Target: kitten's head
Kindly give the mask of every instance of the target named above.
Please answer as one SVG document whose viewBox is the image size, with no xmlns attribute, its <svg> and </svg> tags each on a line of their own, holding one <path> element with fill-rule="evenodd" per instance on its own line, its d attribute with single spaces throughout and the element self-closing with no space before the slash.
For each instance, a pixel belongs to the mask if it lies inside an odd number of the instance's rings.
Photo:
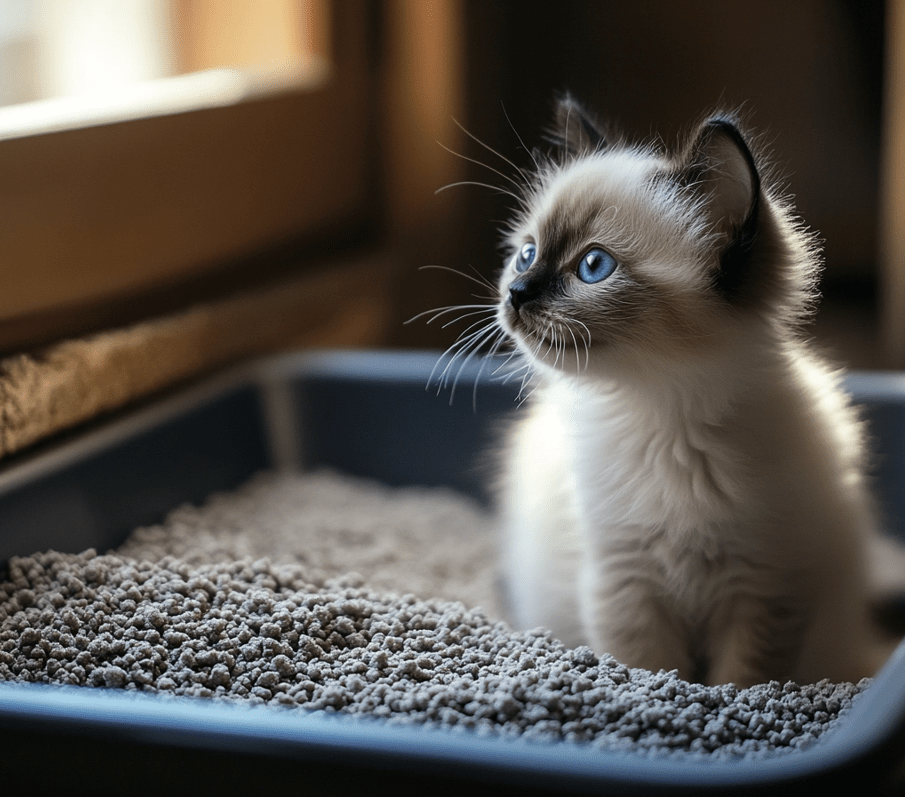
<svg viewBox="0 0 905 797">
<path fill-rule="evenodd" d="M 569 97 L 560 101 L 557 114 L 558 154 L 539 168 L 507 237 L 509 254 L 499 282 L 498 322 L 534 364 L 567 372 L 616 363 L 675 361 L 716 344 L 734 327 L 755 324 L 775 330 L 789 330 L 800 320 L 812 296 L 816 259 L 811 239 L 796 226 L 788 210 L 763 183 L 757 160 L 733 115 L 714 116 L 699 124 L 679 151 L 672 153 L 610 141 L 589 114 Z"/>
</svg>

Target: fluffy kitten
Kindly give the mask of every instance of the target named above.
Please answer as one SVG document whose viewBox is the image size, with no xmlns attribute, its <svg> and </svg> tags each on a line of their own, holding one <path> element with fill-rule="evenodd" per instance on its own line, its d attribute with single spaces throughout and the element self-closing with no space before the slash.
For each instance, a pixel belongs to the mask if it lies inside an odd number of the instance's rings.
<svg viewBox="0 0 905 797">
<path fill-rule="evenodd" d="M 531 366 L 533 391 L 508 445 L 501 499 L 506 535 L 506 563 L 517 622 L 524 627 L 546 626 L 569 645 L 586 644 L 631 666 L 678 671 L 684 679 L 744 686 L 773 679 L 855 681 L 874 672 L 885 652 L 876 646 L 868 612 L 865 545 L 876 524 L 863 473 L 863 431 L 833 371 L 805 344 L 797 329 L 813 298 L 818 256 L 814 241 L 765 178 L 748 139 L 730 114 L 708 118 L 675 154 L 608 141 L 589 115 L 569 98 L 558 105 L 559 156 L 543 162 L 530 180 L 507 240 L 511 251 L 499 281 L 496 321 Z"/>
</svg>

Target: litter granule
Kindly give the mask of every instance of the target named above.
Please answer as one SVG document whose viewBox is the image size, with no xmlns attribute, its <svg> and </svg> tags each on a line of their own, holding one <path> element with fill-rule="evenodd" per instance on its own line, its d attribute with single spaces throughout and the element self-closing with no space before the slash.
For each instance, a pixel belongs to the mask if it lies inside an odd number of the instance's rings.
<svg viewBox="0 0 905 797">
<path fill-rule="evenodd" d="M 137 530 L 118 551 L 105 555 L 48 552 L 12 559 L 0 588 L 0 679 L 100 687 L 244 701 L 387 718 L 390 722 L 428 724 L 543 740 L 571 740 L 651 755 L 690 752 L 722 758 L 794 750 L 813 743 L 843 715 L 868 683 L 803 685 L 771 683 L 742 690 L 685 683 L 674 674 L 627 668 L 608 656 L 598 658 L 587 648 L 567 649 L 544 631 L 513 632 L 502 620 L 495 594 L 495 544 L 491 521 L 476 505 L 451 492 L 410 488 L 398 490 L 325 473 L 301 476 L 264 474 L 233 494 L 213 497 L 204 508 L 180 507 L 161 525 Z"/>
</svg>

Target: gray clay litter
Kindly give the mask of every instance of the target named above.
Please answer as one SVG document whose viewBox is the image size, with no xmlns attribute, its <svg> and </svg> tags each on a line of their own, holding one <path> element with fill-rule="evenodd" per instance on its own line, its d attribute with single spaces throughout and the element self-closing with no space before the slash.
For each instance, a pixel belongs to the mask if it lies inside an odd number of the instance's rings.
<svg viewBox="0 0 905 797">
<path fill-rule="evenodd" d="M 478 508 L 453 493 L 410 489 L 397 491 L 328 474 L 305 476 L 263 475 L 234 494 L 214 497 L 203 509 L 180 507 L 161 525 L 136 531 L 119 550 L 108 555 L 44 553 L 11 560 L 7 577 L 0 585 L 0 679 L 113 688 L 225 699 L 382 717 L 396 723 L 423 723 L 540 740 L 572 740 L 641 753 L 696 752 L 722 757 L 795 750 L 814 742 L 843 714 L 866 684 L 764 685 L 743 690 L 689 684 L 668 673 L 631 669 L 585 648 L 566 649 L 543 631 L 514 632 L 503 622 L 494 591 L 494 550 L 491 524 Z"/>
</svg>

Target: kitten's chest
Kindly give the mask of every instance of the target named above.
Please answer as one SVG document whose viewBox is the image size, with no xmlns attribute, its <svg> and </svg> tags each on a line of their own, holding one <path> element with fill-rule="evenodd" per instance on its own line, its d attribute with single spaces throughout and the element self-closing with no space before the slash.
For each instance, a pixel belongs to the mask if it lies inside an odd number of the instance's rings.
<svg viewBox="0 0 905 797">
<path fill-rule="evenodd" d="M 572 395 L 561 403 L 562 444 L 567 451 L 579 514 L 592 528 L 633 527 L 685 537 L 690 532 L 698 535 L 732 522 L 747 501 L 746 464 L 732 444 L 731 430 L 701 419 L 678 414 L 656 413 L 618 398 L 603 396 L 592 400 Z"/>
</svg>

